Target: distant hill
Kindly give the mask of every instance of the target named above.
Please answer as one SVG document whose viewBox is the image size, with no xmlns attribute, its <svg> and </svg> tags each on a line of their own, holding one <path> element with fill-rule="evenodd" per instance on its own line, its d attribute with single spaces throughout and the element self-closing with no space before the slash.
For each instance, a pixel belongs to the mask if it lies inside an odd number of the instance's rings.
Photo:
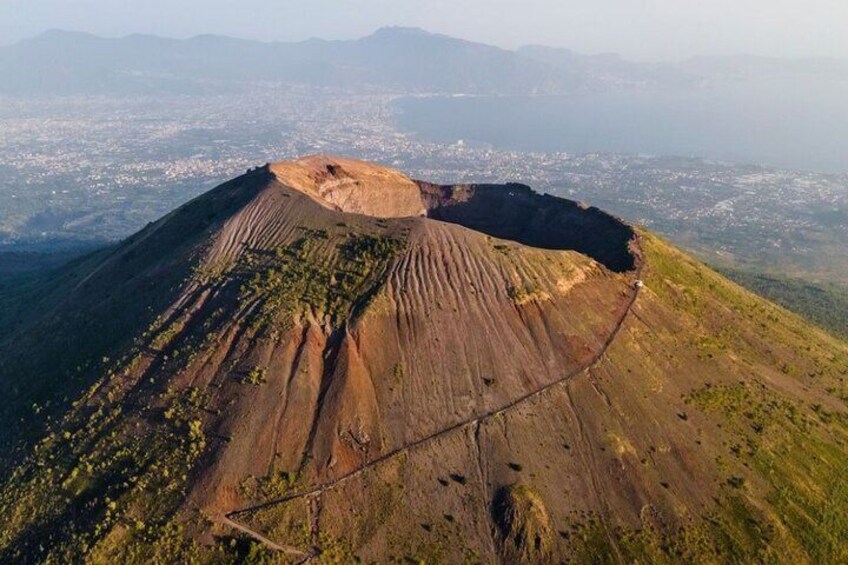
<svg viewBox="0 0 848 565">
<path fill-rule="evenodd" d="M 555 68 L 560 73 L 564 73 L 590 81 L 593 85 L 607 87 L 638 86 L 692 86 L 697 80 L 697 75 L 684 72 L 675 65 L 660 63 L 638 63 L 625 60 L 620 55 L 612 53 L 593 55 L 583 55 L 567 49 L 532 45 L 519 48 L 517 52 L 520 56 L 547 64 Z"/>
<path fill-rule="evenodd" d="M 0 563 L 357 563 L 845 563 L 848 558 L 848 346 L 768 301 L 753 295 L 657 238 L 595 208 L 535 192 L 525 185 L 435 185 L 375 165 L 332 157 L 318 156 L 257 168 L 193 200 L 115 246 L 79 258 L 41 281 L 29 280 L 10 333 L 0 337 L 0 508 Z"/>
<path fill-rule="evenodd" d="M 273 83 L 299 84 L 423 93 L 456 93 L 502 95 L 536 95 L 569 93 L 580 90 L 628 86 L 693 86 L 704 80 L 724 80 L 748 76 L 791 75 L 815 73 L 831 76 L 848 76 L 848 62 L 831 59 L 788 61 L 758 57 L 703 57 L 680 63 L 633 63 L 614 54 L 584 55 L 564 49 L 530 45 L 513 51 L 413 28 L 387 27 L 358 40 L 309 40 L 298 42 L 260 42 L 206 34 L 181 41 L 149 35 L 132 35 L 112 40 L 85 33 L 54 30 L 0 49 L 0 94 L 32 95 L 197 93 L 246 90 Z"/>
<path fill-rule="evenodd" d="M 384 28 L 365 38 L 346 41 L 311 40 L 294 43 L 264 43 L 210 35 L 181 40 L 135 35 L 117 39 L 106 39 L 83 33 L 52 31 L 9 47 L 0 48 L 0 92 L 16 94 L 68 94 L 91 93 L 133 94 L 166 92 L 191 93 L 229 89 L 246 89 L 265 83 L 279 82 L 301 84 L 440 92 L 496 93 L 553 93 L 581 87 L 581 77 L 560 76 L 549 66 L 503 49 L 406 28 Z"/>
</svg>

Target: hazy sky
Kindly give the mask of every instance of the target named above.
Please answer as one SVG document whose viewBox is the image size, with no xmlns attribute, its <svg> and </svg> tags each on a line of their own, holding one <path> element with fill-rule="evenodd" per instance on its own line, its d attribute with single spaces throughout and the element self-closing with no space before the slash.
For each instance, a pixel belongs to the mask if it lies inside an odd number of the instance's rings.
<svg viewBox="0 0 848 565">
<path fill-rule="evenodd" d="M 848 0 L 379 0 L 360 1 L 346 0 L 0 0 L 0 43 L 10 43 L 50 28 L 81 30 L 111 36 L 137 32 L 182 37 L 203 33 L 214 33 L 267 40 L 298 40 L 311 37 L 350 38 L 363 36 L 384 25 L 420 26 L 429 30 L 508 47 L 531 43 L 567 47 L 584 52 L 615 51 L 636 59 L 675 59 L 697 54 L 747 53 L 784 56 L 818 55 L 848 57 Z"/>
</svg>

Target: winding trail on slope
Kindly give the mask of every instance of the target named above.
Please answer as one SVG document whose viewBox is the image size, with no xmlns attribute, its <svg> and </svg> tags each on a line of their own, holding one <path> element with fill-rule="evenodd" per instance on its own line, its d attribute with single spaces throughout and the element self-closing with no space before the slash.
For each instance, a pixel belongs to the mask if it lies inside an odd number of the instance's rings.
<svg viewBox="0 0 848 565">
<path fill-rule="evenodd" d="M 220 517 L 221 522 L 252 537 L 266 546 L 273 550 L 304 558 L 308 558 L 310 554 L 293 547 L 278 544 L 266 537 L 229 518 L 229 515 Z"/>
<path fill-rule="evenodd" d="M 303 557 L 301 563 L 308 561 L 317 554 L 319 548 L 314 548 L 308 553 L 294 547 L 279 544 L 233 519 L 239 514 L 311 497 L 320 496 L 325 492 L 360 475 L 374 467 L 407 452 L 418 448 L 458 430 L 475 425 L 504 413 L 584 373 L 598 363 L 605 355 L 620 332 L 638 297 L 641 285 L 642 260 L 638 260 L 634 275 L 631 295 L 611 332 L 597 353 L 581 365 L 563 377 L 526 394 L 496 409 L 478 415 L 470 419 L 464 420 L 405 445 L 387 452 L 355 470 L 317 486 L 308 491 L 294 493 L 283 497 L 245 508 L 234 510 L 221 517 L 220 521 L 226 525 L 235 528 L 253 538 L 271 549 Z M 633 243 L 638 246 L 639 242 L 638 237 Z"/>
</svg>

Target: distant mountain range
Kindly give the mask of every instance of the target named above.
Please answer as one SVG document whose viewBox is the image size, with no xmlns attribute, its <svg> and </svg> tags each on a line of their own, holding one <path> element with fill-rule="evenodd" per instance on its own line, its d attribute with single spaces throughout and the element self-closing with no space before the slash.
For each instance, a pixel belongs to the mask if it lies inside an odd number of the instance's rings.
<svg viewBox="0 0 848 565">
<path fill-rule="evenodd" d="M 132 35 L 117 39 L 104 38 L 85 33 L 54 30 L 0 49 L 0 94 L 25 95 L 201 93 L 251 89 L 263 84 L 282 83 L 409 92 L 522 95 L 553 94 L 612 87 L 656 85 L 668 86 L 697 84 L 711 77 L 730 77 L 745 74 L 816 72 L 837 73 L 848 78 L 848 62 L 839 60 L 791 61 L 751 57 L 697 58 L 681 64 L 647 64 L 627 61 L 616 55 L 581 55 L 565 49 L 530 46 L 513 51 L 411 28 L 384 28 L 362 39 L 337 41 L 313 39 L 300 42 L 263 42 L 208 35 L 179 40 L 147 35 Z"/>
</svg>

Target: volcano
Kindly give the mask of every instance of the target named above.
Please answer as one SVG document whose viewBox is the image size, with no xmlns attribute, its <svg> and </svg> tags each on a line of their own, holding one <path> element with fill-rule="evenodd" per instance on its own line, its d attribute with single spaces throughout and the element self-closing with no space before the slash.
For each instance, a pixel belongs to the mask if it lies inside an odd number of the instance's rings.
<svg viewBox="0 0 848 565">
<path fill-rule="evenodd" d="M 419 181 L 377 165 L 325 155 L 261 166 L 197 198 L 127 239 L 14 291 L 18 308 L 0 328 L 0 386 L 3 392 L 0 558 L 3 562 L 487 562 L 845 562 L 848 558 L 848 382 L 848 345 L 733 284 L 654 235 L 595 208 L 536 192 L 524 185 L 442 185 Z"/>
</svg>

